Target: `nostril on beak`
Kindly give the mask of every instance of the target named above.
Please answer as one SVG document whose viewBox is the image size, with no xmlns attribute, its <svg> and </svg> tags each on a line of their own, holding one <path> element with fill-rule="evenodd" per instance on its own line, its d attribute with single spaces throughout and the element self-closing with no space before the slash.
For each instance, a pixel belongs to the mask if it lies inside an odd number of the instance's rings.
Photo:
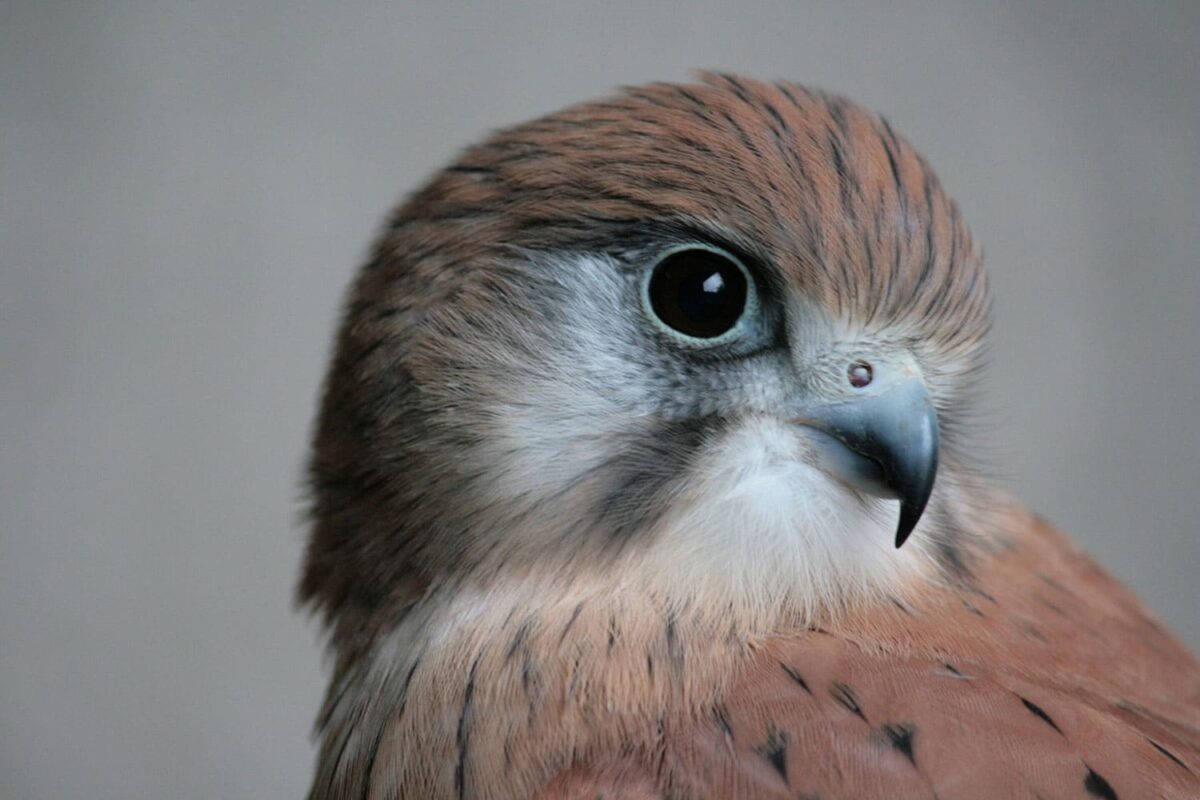
<svg viewBox="0 0 1200 800">
<path fill-rule="evenodd" d="M 867 362 L 859 360 L 851 363 L 848 369 L 848 375 L 849 383 L 855 388 L 863 388 L 869 385 L 873 379 L 873 367 Z"/>
</svg>

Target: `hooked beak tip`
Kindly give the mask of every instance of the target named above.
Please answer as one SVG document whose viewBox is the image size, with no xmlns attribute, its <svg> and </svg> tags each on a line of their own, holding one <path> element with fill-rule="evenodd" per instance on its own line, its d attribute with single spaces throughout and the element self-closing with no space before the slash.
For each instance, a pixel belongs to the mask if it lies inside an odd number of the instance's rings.
<svg viewBox="0 0 1200 800">
<path fill-rule="evenodd" d="M 921 519 L 931 495 L 938 467 L 939 436 L 936 412 L 923 382 L 918 378 L 895 380 L 882 392 L 822 408 L 813 415 L 815 426 L 840 442 L 839 452 L 832 451 L 828 462 L 835 473 L 852 486 L 874 495 L 899 499 L 900 513 L 895 536 L 895 548 L 900 548 L 910 537 Z"/>
<path fill-rule="evenodd" d="M 923 512 L 923 507 L 919 508 L 908 503 L 902 503 L 898 525 L 895 537 L 895 548 L 900 549 L 907 540 L 915 528 L 921 517 Z"/>
</svg>

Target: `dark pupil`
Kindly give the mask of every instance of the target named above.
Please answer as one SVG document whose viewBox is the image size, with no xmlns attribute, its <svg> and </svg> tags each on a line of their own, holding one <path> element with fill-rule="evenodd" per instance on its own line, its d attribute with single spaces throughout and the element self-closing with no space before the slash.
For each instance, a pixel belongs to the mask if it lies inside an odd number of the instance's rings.
<svg viewBox="0 0 1200 800">
<path fill-rule="evenodd" d="M 686 335 L 698 338 L 714 338 L 726 332 L 736 324 L 744 309 L 747 296 L 746 278 L 741 269 L 721 255 L 704 250 L 687 250 L 670 255 L 658 264 L 650 280 L 649 295 L 653 311 L 664 323 Z"/>
</svg>

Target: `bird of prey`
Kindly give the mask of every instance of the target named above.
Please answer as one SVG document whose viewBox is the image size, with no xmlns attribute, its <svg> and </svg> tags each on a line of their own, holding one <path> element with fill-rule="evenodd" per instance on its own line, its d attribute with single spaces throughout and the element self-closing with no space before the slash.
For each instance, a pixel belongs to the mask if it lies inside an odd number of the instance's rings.
<svg viewBox="0 0 1200 800">
<path fill-rule="evenodd" d="M 1200 664 L 1132 595 L 1061 534 L 982 478 L 967 438 L 972 393 L 990 318 L 981 253 L 929 165 L 884 119 L 841 98 L 800 86 L 705 73 L 690 85 L 650 84 L 501 131 L 463 153 L 393 213 L 349 294 L 320 411 L 310 469 L 313 525 L 299 595 L 327 624 L 334 672 L 318 725 L 320 748 L 311 798 L 662 799 L 841 798 L 1200 798 Z"/>
</svg>

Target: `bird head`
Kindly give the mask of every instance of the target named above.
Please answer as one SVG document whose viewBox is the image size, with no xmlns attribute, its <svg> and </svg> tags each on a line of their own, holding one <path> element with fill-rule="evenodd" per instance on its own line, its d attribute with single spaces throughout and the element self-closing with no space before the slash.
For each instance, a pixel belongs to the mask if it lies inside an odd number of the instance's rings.
<svg viewBox="0 0 1200 800">
<path fill-rule="evenodd" d="M 315 522 L 301 594 L 339 620 L 398 609 L 435 587 L 501 579 L 567 581 L 598 575 L 623 576 L 622 586 L 759 606 L 790 602 L 810 612 L 868 592 L 886 592 L 912 575 L 960 561 L 945 495 L 968 477 L 959 441 L 969 379 L 980 360 L 989 307 L 981 259 L 956 208 L 924 161 L 885 121 L 843 99 L 796 86 L 707 74 L 695 85 L 649 85 L 513 127 L 468 150 L 395 211 L 350 293 L 323 402 L 311 468 Z"/>
</svg>

